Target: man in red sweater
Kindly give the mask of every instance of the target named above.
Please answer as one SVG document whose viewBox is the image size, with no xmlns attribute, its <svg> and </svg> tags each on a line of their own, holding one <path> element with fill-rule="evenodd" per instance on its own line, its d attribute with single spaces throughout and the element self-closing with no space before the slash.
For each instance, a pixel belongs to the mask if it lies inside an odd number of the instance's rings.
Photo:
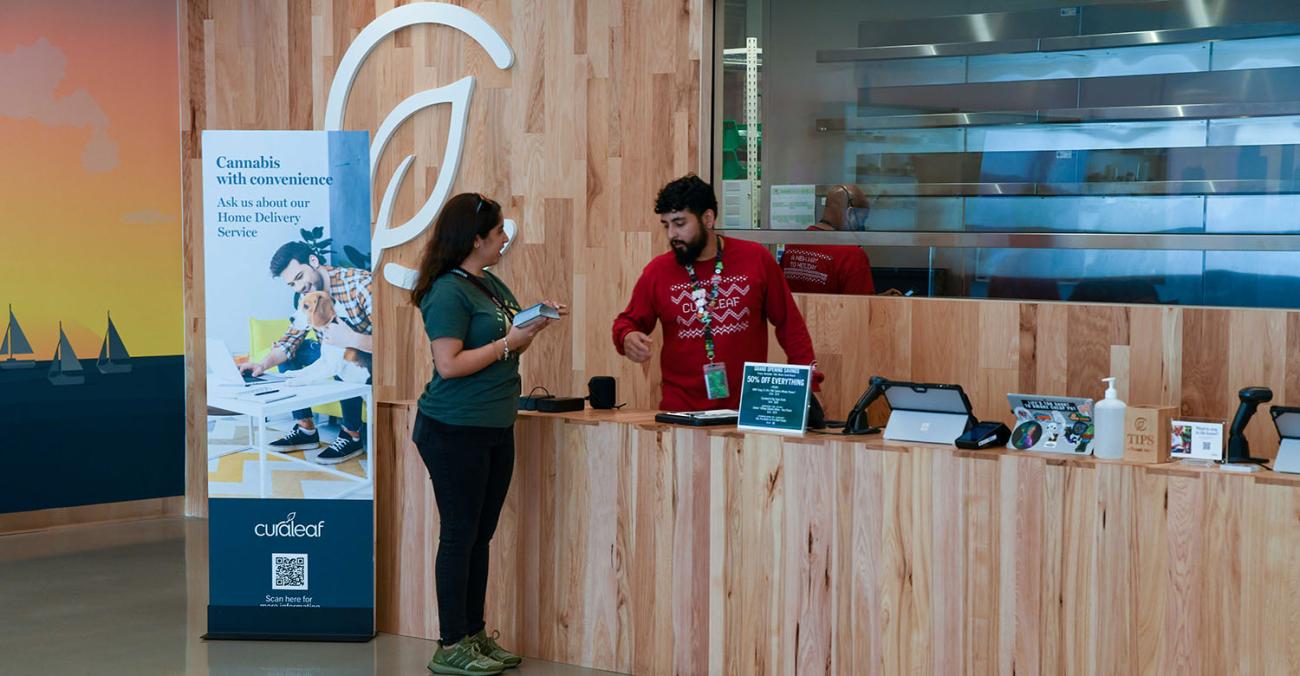
<svg viewBox="0 0 1300 676">
<path fill-rule="evenodd" d="M 876 293 L 868 256 L 860 246 L 842 245 L 800 245 L 785 246 L 779 249 L 778 260 L 791 289 L 796 292 L 865 295 Z M 866 196 L 857 185 L 839 185 L 832 188 L 826 199 L 826 204 L 821 221 L 807 229 L 829 231 L 835 230 L 860 231 L 864 229 L 869 204 Z"/>
<path fill-rule="evenodd" d="M 658 321 L 665 327 L 661 357 L 662 385 L 661 410 L 687 411 L 738 407 L 744 362 L 767 362 L 769 320 L 776 328 L 776 335 L 791 364 L 816 364 L 808 329 L 774 257 L 761 244 L 719 236 L 714 230 L 717 212 L 717 198 L 709 184 L 692 174 L 668 183 L 659 193 L 655 206 L 672 250 L 651 260 L 637 282 L 628 305 L 613 323 L 613 341 L 619 353 L 640 364 L 651 359 L 653 342 L 649 336 Z M 815 384 L 823 376 L 815 372 Z"/>
</svg>

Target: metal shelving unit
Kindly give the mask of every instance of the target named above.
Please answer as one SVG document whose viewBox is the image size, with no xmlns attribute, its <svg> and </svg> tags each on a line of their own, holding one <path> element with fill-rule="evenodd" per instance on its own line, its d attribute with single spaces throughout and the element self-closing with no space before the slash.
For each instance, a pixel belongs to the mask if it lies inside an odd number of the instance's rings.
<svg viewBox="0 0 1300 676">
<path fill-rule="evenodd" d="M 994 249 L 1132 250 L 1149 251 L 1211 251 L 1234 252 L 1273 251 L 1293 252 L 1300 251 L 1300 235 L 1235 235 L 1189 234 L 1171 235 L 1149 234 L 1059 233 L 1028 232 L 1020 233 L 986 232 L 836 232 L 762 229 L 758 230 L 732 230 L 727 233 L 747 240 L 768 244 L 808 244 L 859 245 L 871 247 L 916 247 Z"/>
<path fill-rule="evenodd" d="M 1300 23 L 1283 21 L 1256 24 L 1153 30 L 1131 31 L 1103 34 L 926 44 L 898 45 L 818 50 L 817 58 L 818 63 L 839 63 L 885 60 L 1060 52 L 1078 50 L 1109 49 L 1158 45 L 1185 44 L 1228 39 L 1246 39 L 1292 35 L 1300 32 Z M 969 15 L 973 18 L 985 15 Z"/>
<path fill-rule="evenodd" d="M 1276 212 L 1300 207 L 1300 162 L 1291 158 L 1290 146 L 1300 147 L 1300 4 L 1245 1 L 1215 4 L 1217 14 L 1196 3 L 1156 2 L 968 15 L 860 24 L 860 47 L 817 50 L 819 64 L 853 64 L 859 87 L 856 116 L 815 119 L 816 134 L 835 136 L 858 156 L 857 181 L 875 200 L 887 228 L 899 225 L 886 216 L 910 209 L 913 231 L 1040 231 L 1115 235 L 1150 228 L 1152 236 L 1169 237 L 1249 231 L 1290 232 Z M 927 44 L 894 44 L 924 33 L 941 39 Z M 1255 155 L 1266 156 L 1261 170 L 1250 164 Z M 980 39 L 942 40 L 956 35 Z M 1237 221 L 1255 218 L 1258 226 Z"/>
<path fill-rule="evenodd" d="M 784 120 L 772 110 L 768 142 L 813 144 L 792 154 L 801 164 L 792 168 L 772 167 L 767 182 L 803 183 L 820 173 L 816 196 L 843 182 L 857 183 L 871 200 L 866 232 L 748 231 L 739 236 L 771 244 L 855 244 L 877 249 L 896 266 L 926 265 L 967 290 L 994 278 L 1147 280 L 1174 302 L 1234 303 L 1232 294 L 1254 294 L 1254 305 L 1273 295 L 1300 297 L 1300 136 L 1300 3 L 1265 0 L 1133 0 L 1029 10 L 926 17 L 926 6 L 898 7 L 866 2 L 855 17 L 857 44 L 794 50 L 816 71 L 785 91 L 778 81 L 763 84 L 777 100 L 807 101 L 815 86 L 826 91 L 813 116 Z M 795 37 L 767 44 L 770 59 L 788 58 Z M 780 6 L 786 21 L 804 11 L 791 4 Z M 730 55 L 724 68 L 739 68 L 739 55 Z"/>
</svg>

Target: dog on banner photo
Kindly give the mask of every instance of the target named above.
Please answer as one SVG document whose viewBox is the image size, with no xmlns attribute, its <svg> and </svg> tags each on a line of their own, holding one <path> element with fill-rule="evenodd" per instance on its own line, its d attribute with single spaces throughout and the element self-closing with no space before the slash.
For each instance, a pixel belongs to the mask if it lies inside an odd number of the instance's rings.
<svg viewBox="0 0 1300 676">
<path fill-rule="evenodd" d="M 365 383 L 370 377 L 372 365 L 372 355 L 354 348 L 342 348 L 321 342 L 319 359 L 304 368 L 286 372 L 285 376 L 301 383 L 332 380 L 336 377 L 346 382 Z M 300 300 L 298 309 L 290 320 L 293 328 L 299 330 L 314 329 L 319 337 L 326 327 L 338 321 L 332 298 L 325 291 L 314 291 L 304 295 Z"/>
</svg>

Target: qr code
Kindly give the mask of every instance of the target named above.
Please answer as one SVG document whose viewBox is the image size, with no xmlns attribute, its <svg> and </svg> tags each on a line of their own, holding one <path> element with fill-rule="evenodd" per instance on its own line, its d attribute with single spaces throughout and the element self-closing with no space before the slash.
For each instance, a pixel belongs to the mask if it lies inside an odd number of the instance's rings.
<svg viewBox="0 0 1300 676">
<path fill-rule="evenodd" d="M 276 590 L 308 590 L 308 554 L 298 554 L 272 553 L 272 575 L 273 581 L 272 588 Z"/>
</svg>

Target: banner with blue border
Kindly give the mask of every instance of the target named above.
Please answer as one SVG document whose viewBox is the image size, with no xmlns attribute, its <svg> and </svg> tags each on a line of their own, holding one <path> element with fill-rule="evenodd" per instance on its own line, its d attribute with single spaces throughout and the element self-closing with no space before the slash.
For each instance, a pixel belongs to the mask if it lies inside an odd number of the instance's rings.
<svg viewBox="0 0 1300 676">
<path fill-rule="evenodd" d="M 202 140 L 204 203 L 204 269 L 206 333 L 210 591 L 207 638 L 312 640 L 369 640 L 375 633 L 374 519 L 370 421 L 374 418 L 371 378 L 374 320 L 372 295 L 368 132 L 308 131 L 205 131 Z"/>
</svg>

